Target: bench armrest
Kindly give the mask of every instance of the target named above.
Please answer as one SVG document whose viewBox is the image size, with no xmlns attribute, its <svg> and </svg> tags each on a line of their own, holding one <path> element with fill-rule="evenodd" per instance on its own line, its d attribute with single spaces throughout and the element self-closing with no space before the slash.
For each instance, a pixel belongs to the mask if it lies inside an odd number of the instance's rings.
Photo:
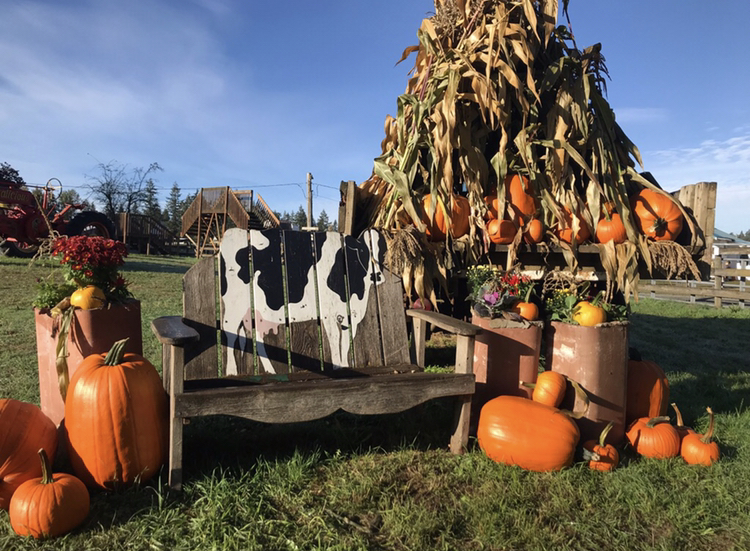
<svg viewBox="0 0 750 551">
<path fill-rule="evenodd" d="M 483 331 L 480 327 L 464 321 L 456 319 L 441 313 L 419 309 L 407 309 L 406 314 L 413 318 L 422 320 L 442 329 L 450 332 L 456 335 L 475 336 Z"/>
<path fill-rule="evenodd" d="M 161 344 L 165 345 L 184 346 L 185 344 L 199 340 L 199 333 L 193 328 L 185 324 L 180 316 L 167 316 L 154 319 L 151 323 L 151 329 Z"/>
<path fill-rule="evenodd" d="M 472 373 L 475 337 L 483 331 L 480 327 L 451 317 L 440 313 L 418 309 L 406 309 L 407 315 L 412 318 L 413 334 L 413 360 L 420 367 L 425 368 L 426 328 L 429 323 L 457 335 L 456 350 L 455 373 Z"/>
</svg>

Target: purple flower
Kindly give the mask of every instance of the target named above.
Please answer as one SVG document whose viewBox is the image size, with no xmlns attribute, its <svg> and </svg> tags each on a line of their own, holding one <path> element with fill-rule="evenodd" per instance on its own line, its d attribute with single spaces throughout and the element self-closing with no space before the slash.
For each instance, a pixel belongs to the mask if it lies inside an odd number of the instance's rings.
<svg viewBox="0 0 750 551">
<path fill-rule="evenodd" d="M 499 296 L 498 292 L 492 292 L 494 293 L 489 293 L 484 295 L 483 298 L 485 302 L 491 305 L 494 305 L 497 301 Z"/>
</svg>

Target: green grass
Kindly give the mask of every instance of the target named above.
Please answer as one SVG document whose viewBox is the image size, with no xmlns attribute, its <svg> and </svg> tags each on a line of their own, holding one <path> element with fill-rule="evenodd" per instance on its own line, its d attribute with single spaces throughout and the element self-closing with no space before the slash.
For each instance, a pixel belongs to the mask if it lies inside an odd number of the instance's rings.
<svg viewBox="0 0 750 551">
<path fill-rule="evenodd" d="M 462 550 L 750 550 L 750 414 L 744 404 L 750 388 L 750 367 L 747 344 L 750 333 L 750 310 L 712 308 L 643 299 L 633 310 L 630 341 L 646 358 L 656 360 L 668 374 L 673 398 L 682 406 L 688 424 L 706 428 L 705 405 L 717 411 L 717 434 L 724 457 L 711 468 L 691 468 L 679 460 L 658 461 L 638 459 L 625 449 L 622 466 L 611 474 L 592 472 L 580 463 L 560 473 L 532 473 L 492 463 L 476 447 L 461 457 L 446 452 L 451 414 L 450 400 L 429 403 L 403 414 L 369 418 L 342 414 L 308 424 L 271 426 L 225 417 L 196 420 L 185 428 L 186 484 L 181 495 L 168 491 L 161 480 L 116 494 L 94 492 L 90 516 L 81 528 L 53 542 L 37 542 L 13 536 L 6 513 L 0 511 L 0 549 L 255 550 L 315 549 Z M 33 316 L 29 305 L 34 294 L 34 281 L 53 270 L 52 265 L 28 267 L 25 261 L 0 258 L 0 294 L 3 298 L 0 320 L 0 396 L 38 402 Z M 181 274 L 193 261 L 132 255 L 126 266 L 133 292 L 142 301 L 144 354 L 159 368 L 161 353 L 147 325 L 153 317 L 181 312 Z M 452 355 L 451 341 L 434 336 L 427 361 L 440 368 Z"/>
</svg>

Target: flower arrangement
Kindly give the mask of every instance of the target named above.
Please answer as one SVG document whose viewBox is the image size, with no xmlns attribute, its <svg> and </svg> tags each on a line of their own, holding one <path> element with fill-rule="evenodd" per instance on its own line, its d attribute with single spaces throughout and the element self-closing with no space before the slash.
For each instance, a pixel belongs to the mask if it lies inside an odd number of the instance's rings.
<svg viewBox="0 0 750 551">
<path fill-rule="evenodd" d="M 629 306 L 625 304 L 615 304 L 605 300 L 605 291 L 596 292 L 588 281 L 582 282 L 570 282 L 566 285 L 560 285 L 550 288 L 545 288 L 543 294 L 545 316 L 551 321 L 559 321 L 579 325 L 593 325 L 606 321 L 623 321 L 627 319 L 629 314 Z"/>
<path fill-rule="evenodd" d="M 512 270 L 506 272 L 494 266 L 481 265 L 470 267 L 467 272 L 470 295 L 473 310 L 481 317 L 494 318 L 501 316 L 503 311 L 511 310 L 520 301 L 528 302 L 530 294 L 533 290 L 534 283 L 530 277 Z"/>
<path fill-rule="evenodd" d="M 78 236 L 72 237 L 63 236 L 55 239 L 51 245 L 50 254 L 58 259 L 63 268 L 63 284 L 46 281 L 40 282 L 39 292 L 33 306 L 40 308 L 51 308 L 80 288 L 92 286 L 102 291 L 107 300 L 117 302 L 132 297 L 127 282 L 119 271 L 128 253 L 125 243 L 101 237 Z"/>
</svg>

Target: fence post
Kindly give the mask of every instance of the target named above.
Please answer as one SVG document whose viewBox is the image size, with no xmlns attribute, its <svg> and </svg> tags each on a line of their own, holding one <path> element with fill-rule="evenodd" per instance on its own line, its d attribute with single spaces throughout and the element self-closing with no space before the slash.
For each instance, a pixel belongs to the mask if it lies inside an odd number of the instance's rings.
<svg viewBox="0 0 750 551">
<path fill-rule="evenodd" d="M 722 258 L 720 253 L 714 259 L 714 271 L 715 289 L 719 291 L 723 288 L 723 276 L 719 275 L 721 270 L 723 269 L 722 264 Z M 714 303 L 715 307 L 720 309 L 722 306 L 722 298 L 719 296 L 714 296 Z"/>
</svg>

